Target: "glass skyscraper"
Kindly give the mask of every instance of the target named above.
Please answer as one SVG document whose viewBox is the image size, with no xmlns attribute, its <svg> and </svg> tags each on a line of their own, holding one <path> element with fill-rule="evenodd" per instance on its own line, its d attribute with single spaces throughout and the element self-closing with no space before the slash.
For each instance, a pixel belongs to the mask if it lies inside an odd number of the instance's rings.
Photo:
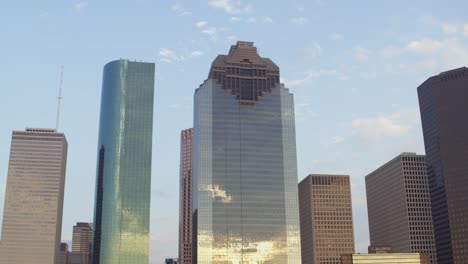
<svg viewBox="0 0 468 264">
<path fill-rule="evenodd" d="M 208 79 L 195 91 L 194 134 L 194 190 L 193 194 L 194 226 L 194 263 L 203 264 L 258 264 L 262 263 L 277 264 L 301 264 L 298 201 L 297 170 L 293 95 L 279 81 L 279 68 L 269 59 L 260 57 L 252 42 L 239 42 L 232 46 L 228 55 L 219 55 L 212 64 Z"/>
<path fill-rule="evenodd" d="M 98 147 L 94 227 L 93 264 L 147 264 L 149 260 L 149 237 L 151 170 L 153 107 L 155 64 L 124 60 L 118 60 L 109 63 L 104 67 Z"/>
</svg>

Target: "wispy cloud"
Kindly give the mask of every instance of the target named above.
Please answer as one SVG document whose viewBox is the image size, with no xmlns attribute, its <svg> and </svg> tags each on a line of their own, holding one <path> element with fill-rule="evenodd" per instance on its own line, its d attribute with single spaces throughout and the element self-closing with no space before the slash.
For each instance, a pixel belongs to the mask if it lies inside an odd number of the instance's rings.
<svg viewBox="0 0 468 264">
<path fill-rule="evenodd" d="M 352 52 L 353 52 L 353 54 L 354 58 L 360 61 L 365 61 L 369 60 L 369 58 L 372 52 L 368 49 L 358 46 L 359 47 L 355 47 Z"/>
<path fill-rule="evenodd" d="M 204 53 L 202 51 L 196 50 L 197 51 L 192 51 L 190 56 L 193 58 L 202 56 Z"/>
<path fill-rule="evenodd" d="M 238 39 L 237 36 L 233 35 L 230 35 L 226 37 L 226 40 L 230 42 L 234 41 Z"/>
<path fill-rule="evenodd" d="M 334 76 L 339 80 L 343 80 L 347 79 L 346 76 L 339 73 L 336 70 L 332 69 L 316 69 L 312 70 L 306 71 L 303 78 L 291 80 L 283 78 L 281 78 L 281 82 L 285 83 L 286 86 L 291 88 L 302 85 L 314 79 L 321 78 L 319 77 Z"/>
<path fill-rule="evenodd" d="M 242 18 L 237 16 L 234 16 L 229 19 L 233 22 L 237 22 L 242 20 Z"/>
<path fill-rule="evenodd" d="M 161 61 L 169 63 L 183 61 L 185 60 L 185 57 L 182 55 L 177 55 L 173 50 L 166 48 L 161 48 L 159 51 L 159 57 Z"/>
<path fill-rule="evenodd" d="M 263 17 L 262 18 L 262 23 L 267 24 L 273 24 L 273 19 L 269 16 L 265 16 Z"/>
<path fill-rule="evenodd" d="M 82 11 L 84 9 L 88 6 L 88 2 L 83 1 L 76 3 L 74 6 L 75 10 L 78 11 Z"/>
<path fill-rule="evenodd" d="M 198 21 L 200 22 L 196 22 L 195 25 L 197 28 L 201 28 L 205 27 L 208 23 L 207 21 Z"/>
<path fill-rule="evenodd" d="M 250 13 L 252 10 L 252 6 L 248 4 L 249 5 L 242 5 L 240 1 L 222 0 L 209 0 L 208 5 L 214 8 L 220 9 L 224 11 L 229 14 Z"/>
<path fill-rule="evenodd" d="M 387 140 L 391 138 L 400 137 L 406 135 L 419 121 L 419 109 L 415 108 L 405 109 L 386 115 L 382 114 L 372 117 L 354 118 L 351 123 L 352 129 L 352 133 L 366 140 L 377 141 Z"/>
<path fill-rule="evenodd" d="M 294 18 L 290 18 L 289 21 L 290 24 L 302 25 L 306 23 L 308 21 L 307 18 L 303 17 L 292 17 Z"/>
<path fill-rule="evenodd" d="M 171 10 L 177 14 L 179 16 L 184 16 L 191 15 L 191 12 L 185 9 L 183 5 L 179 3 L 175 3 L 177 4 L 172 5 Z"/>
<path fill-rule="evenodd" d="M 333 33 L 330 33 L 329 38 L 332 40 L 336 41 L 343 40 L 344 37 L 342 37 L 344 36 L 340 34 L 335 32 L 331 32 Z"/>
<path fill-rule="evenodd" d="M 256 18 L 254 17 L 250 17 L 245 21 L 248 23 L 253 24 L 257 22 Z"/>
<path fill-rule="evenodd" d="M 210 36 L 214 36 L 218 31 L 216 27 L 208 27 L 206 28 L 201 31 L 202 33 Z"/>
</svg>

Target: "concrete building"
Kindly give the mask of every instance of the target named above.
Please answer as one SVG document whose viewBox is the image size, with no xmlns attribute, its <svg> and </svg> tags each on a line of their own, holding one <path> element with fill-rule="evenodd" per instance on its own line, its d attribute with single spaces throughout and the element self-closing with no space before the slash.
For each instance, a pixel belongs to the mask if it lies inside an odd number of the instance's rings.
<svg viewBox="0 0 468 264">
<path fill-rule="evenodd" d="M 55 263 L 58 264 L 68 264 L 67 260 L 69 252 L 68 249 L 68 244 L 66 243 L 61 243 L 60 250 Z"/>
<path fill-rule="evenodd" d="M 341 255 L 354 253 L 354 239 L 350 177 L 346 175 L 319 175 L 311 174 L 299 183 L 299 194 L 301 237 L 302 259 L 302 264 L 341 264 Z"/>
<path fill-rule="evenodd" d="M 260 57 L 252 42 L 239 42 L 231 47 L 228 55 L 218 55 L 212 64 L 208 78 L 195 92 L 193 166 L 194 175 L 193 190 L 194 230 L 196 230 L 193 254 L 195 264 L 240 263 L 301 264 L 298 198 L 297 189 L 297 170 L 293 95 L 280 82 L 278 66 L 269 59 Z"/>
<path fill-rule="evenodd" d="M 7 180 L 2 233 L 2 253 L 0 259 L 0 264 L 23 263 L 49 264 L 54 262 L 60 251 L 61 241 L 63 203 L 67 155 L 67 141 L 63 133 L 58 132 L 54 129 L 37 129 L 29 128 L 24 131 L 13 131 Z"/>
<path fill-rule="evenodd" d="M 427 253 L 430 257 L 432 264 L 437 264 L 429 188 L 426 165 L 426 156 L 414 153 L 402 153 L 365 177 L 368 211 L 370 241 L 371 245 L 380 246 L 384 245 L 391 247 L 394 253 Z"/>
<path fill-rule="evenodd" d="M 438 75 L 431 77 L 418 87 L 418 93 L 429 178 L 437 255 L 439 264 L 463 264 L 468 263 L 468 113 L 468 104 L 466 98 L 468 98 L 468 68 L 464 67 L 442 73 Z"/>
<path fill-rule="evenodd" d="M 192 264 L 192 208 L 193 198 L 192 194 L 193 182 L 192 154 L 193 144 L 193 130 L 192 128 L 186 129 L 181 132 L 180 168 L 179 209 L 179 264 Z"/>
<path fill-rule="evenodd" d="M 73 253 L 71 258 L 76 259 L 84 259 L 80 264 L 89 264 L 92 250 L 93 234 L 93 227 L 91 223 L 78 222 L 73 228 L 72 245 L 72 253 Z M 82 257 L 77 257 L 78 255 L 82 255 Z M 73 262 L 78 262 L 77 260 Z"/>
<path fill-rule="evenodd" d="M 149 264 L 149 243 L 151 184 L 151 166 L 152 148 L 155 65 L 151 63 L 137 62 L 125 60 L 118 60 L 108 63 L 104 68 L 101 101 L 98 147 L 94 224 L 93 259 L 93 264 Z"/>
<path fill-rule="evenodd" d="M 390 253 L 386 254 L 347 254 L 342 256 L 341 264 L 428 264 L 430 263 L 428 255 L 423 253 Z"/>
</svg>

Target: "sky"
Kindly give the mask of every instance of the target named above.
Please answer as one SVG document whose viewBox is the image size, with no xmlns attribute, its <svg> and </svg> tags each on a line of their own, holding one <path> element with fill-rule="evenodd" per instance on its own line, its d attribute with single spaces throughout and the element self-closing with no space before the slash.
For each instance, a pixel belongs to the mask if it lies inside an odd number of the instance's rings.
<svg viewBox="0 0 468 264">
<path fill-rule="evenodd" d="M 250 0 L 215 0 L 181 1 L 174 0 L 94 1 L 66 0 L 32 1 L 2 1 L 0 9 L 0 196 L 0 222 L 2 217 L 12 130 L 23 130 L 27 127 L 55 127 L 61 65 L 64 66 L 62 111 L 59 130 L 65 133 L 69 143 L 62 235 L 62 241 L 71 241 L 72 227 L 76 222 L 93 221 L 93 209 L 100 98 L 103 66 L 112 60 L 123 58 L 156 63 L 152 180 L 150 263 L 162 263 L 165 257 L 177 256 L 180 131 L 193 125 L 193 92 L 206 79 L 211 63 L 217 54 L 225 54 L 237 40 L 254 41 L 262 57 L 269 57 L 280 67 L 281 79 L 295 96 L 296 125 L 299 180 L 312 173 L 335 173 L 351 175 L 356 251 L 365 253 L 369 243 L 364 176 L 402 152 L 424 153 L 416 87 L 430 76 L 468 64 L 468 1 L 354 1 L 300 0 L 282 1 Z"/>
</svg>

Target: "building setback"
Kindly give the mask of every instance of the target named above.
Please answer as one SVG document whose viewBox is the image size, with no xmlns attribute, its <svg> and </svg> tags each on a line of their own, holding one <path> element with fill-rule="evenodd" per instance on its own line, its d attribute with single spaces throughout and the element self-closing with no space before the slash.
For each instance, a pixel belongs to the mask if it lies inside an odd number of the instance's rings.
<svg viewBox="0 0 468 264">
<path fill-rule="evenodd" d="M 299 183 L 299 194 L 301 237 L 302 259 L 303 264 L 315 264 L 319 263 L 336 264 L 341 263 L 341 254 L 354 254 L 354 241 L 350 177 L 346 175 L 319 175 L 311 174 Z"/>
<path fill-rule="evenodd" d="M 196 264 L 242 263 L 301 264 L 297 185 L 297 170 L 293 95 L 279 81 L 279 68 L 269 59 L 260 57 L 252 42 L 239 42 L 231 47 L 228 55 L 218 55 L 212 64 L 208 78 L 195 92 L 193 155 L 194 180 L 193 203 L 195 228 L 193 257 Z"/>
<path fill-rule="evenodd" d="M 101 102 L 101 108 L 99 130 L 94 223 L 93 264 L 149 264 L 149 231 L 151 187 L 151 169 L 153 118 L 154 79 L 155 67 L 153 63 L 136 62 L 125 60 L 119 60 L 108 63 L 104 68 Z"/>
<path fill-rule="evenodd" d="M 179 211 L 179 264 L 192 264 L 192 259 L 192 205 L 193 201 L 192 197 L 193 179 L 192 158 L 193 136 L 193 130 L 192 128 L 186 129 L 181 132 L 180 166 Z"/>
<path fill-rule="evenodd" d="M 441 73 L 441 74 L 431 77 L 418 87 L 418 93 L 424 139 L 429 180 L 437 255 L 439 264 L 463 264 L 468 263 L 468 105 L 467 101 L 468 95 L 468 69 L 465 67 Z"/>
<path fill-rule="evenodd" d="M 24 131 L 13 131 L 7 180 L 2 233 L 2 246 L 0 257 L 0 264 L 23 263 L 50 264 L 60 260 L 61 236 L 64 190 L 67 155 L 67 141 L 63 133 L 59 133 L 54 129 L 35 129 L 29 128 Z"/>
<path fill-rule="evenodd" d="M 402 153 L 365 177 L 369 221 L 370 241 L 371 245 L 376 246 L 387 246 L 392 248 L 392 252 L 399 253 L 427 253 L 431 260 L 431 264 L 437 264 L 437 260 L 435 248 L 432 214 L 426 165 L 426 156 L 414 153 Z"/>
</svg>

